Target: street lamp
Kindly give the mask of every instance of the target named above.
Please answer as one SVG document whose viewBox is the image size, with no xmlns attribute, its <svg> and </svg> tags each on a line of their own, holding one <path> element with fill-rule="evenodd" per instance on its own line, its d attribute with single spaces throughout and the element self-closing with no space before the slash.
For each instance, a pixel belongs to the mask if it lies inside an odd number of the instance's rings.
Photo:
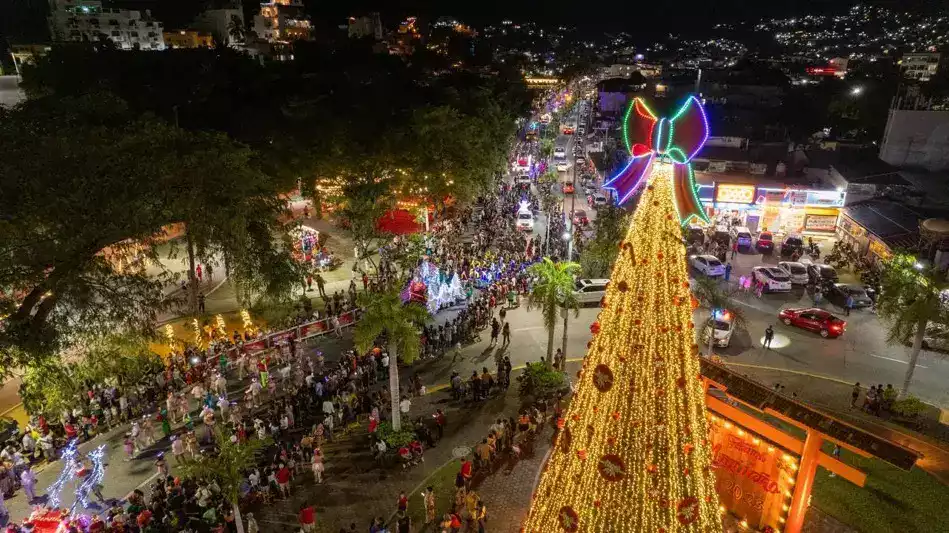
<svg viewBox="0 0 949 533">
<path fill-rule="evenodd" d="M 565 232 L 562 234 L 562 238 L 564 241 L 568 241 L 570 238 L 570 234 L 569 232 Z"/>
<path fill-rule="evenodd" d="M 854 96 L 859 96 L 863 91 L 863 87 L 859 86 L 856 86 L 851 89 L 850 93 Z"/>
</svg>

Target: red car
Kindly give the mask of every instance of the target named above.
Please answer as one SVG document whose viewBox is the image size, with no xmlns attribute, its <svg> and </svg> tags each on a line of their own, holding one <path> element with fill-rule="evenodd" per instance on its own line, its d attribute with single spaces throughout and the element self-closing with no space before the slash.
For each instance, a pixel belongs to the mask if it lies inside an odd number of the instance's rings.
<svg viewBox="0 0 949 533">
<path fill-rule="evenodd" d="M 573 182 L 564 182 L 562 186 L 562 192 L 565 194 L 573 194 L 575 191 L 575 187 Z"/>
<path fill-rule="evenodd" d="M 574 215 L 574 219 L 573 221 L 575 225 L 585 226 L 589 224 L 589 220 L 587 215 L 584 210 L 575 210 Z"/>
<path fill-rule="evenodd" d="M 817 308 L 792 308 L 779 311 L 778 317 L 785 325 L 798 327 L 819 333 L 823 338 L 836 338 L 843 334 L 846 328 L 846 322 L 825 310 Z"/>
</svg>

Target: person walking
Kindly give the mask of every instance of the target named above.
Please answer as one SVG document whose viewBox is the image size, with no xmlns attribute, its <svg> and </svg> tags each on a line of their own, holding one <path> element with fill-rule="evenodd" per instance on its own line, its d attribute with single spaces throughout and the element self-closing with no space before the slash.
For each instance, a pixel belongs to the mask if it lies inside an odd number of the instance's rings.
<svg viewBox="0 0 949 533">
<path fill-rule="evenodd" d="M 856 382 L 853 387 L 851 395 L 850 408 L 852 409 L 856 408 L 856 404 L 858 400 L 861 389 L 860 382 Z"/>
<path fill-rule="evenodd" d="M 435 522 L 436 516 L 436 503 L 434 491 L 432 486 L 428 486 L 425 492 L 422 494 L 426 512 L 426 528 Z"/>
<path fill-rule="evenodd" d="M 853 308 L 854 304 L 854 300 L 852 296 L 849 293 L 845 302 L 845 312 L 846 316 L 849 316 L 852 308 Z"/>
<path fill-rule="evenodd" d="M 316 519 L 314 507 L 308 502 L 306 502 L 300 506 L 298 517 L 298 520 L 304 533 L 312 533 L 316 531 L 316 526 L 315 521 Z"/>
<path fill-rule="evenodd" d="M 503 339 L 502 346 L 505 347 L 510 344 L 510 335 L 511 337 L 510 322 L 505 322 L 503 327 L 502 334 Z"/>
<path fill-rule="evenodd" d="M 21 472 L 20 477 L 21 486 L 23 487 L 28 504 L 32 503 L 36 498 L 35 490 L 36 476 L 32 469 L 32 465 L 26 465 L 26 468 Z"/>
<path fill-rule="evenodd" d="M 773 326 L 769 325 L 765 331 L 765 335 L 764 346 L 766 349 L 770 349 L 774 334 Z"/>
<path fill-rule="evenodd" d="M 732 265 L 729 261 L 725 266 L 724 271 L 724 281 L 727 283 L 730 279 L 730 275 L 732 271 Z"/>
<path fill-rule="evenodd" d="M 500 325 L 497 318 L 492 318 L 491 331 L 491 341 L 489 347 L 493 348 L 497 345 L 497 340 L 500 328 Z"/>
<path fill-rule="evenodd" d="M 322 475 L 324 471 L 324 467 L 323 462 L 324 461 L 323 454 L 320 447 L 316 447 L 313 451 L 312 460 L 312 469 L 316 483 L 321 484 L 322 482 Z"/>
<path fill-rule="evenodd" d="M 319 294 L 324 300 L 327 298 L 325 290 L 325 281 L 321 275 L 318 272 L 315 278 Z"/>
<path fill-rule="evenodd" d="M 731 255 L 731 259 L 734 260 L 736 257 L 738 253 L 738 245 L 736 240 L 732 245 Z"/>
</svg>

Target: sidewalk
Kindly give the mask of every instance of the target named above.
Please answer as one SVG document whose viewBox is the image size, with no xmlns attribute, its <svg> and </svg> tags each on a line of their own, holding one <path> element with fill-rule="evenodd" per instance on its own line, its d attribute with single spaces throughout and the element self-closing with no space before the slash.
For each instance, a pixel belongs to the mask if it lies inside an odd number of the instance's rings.
<svg viewBox="0 0 949 533">
<path fill-rule="evenodd" d="M 864 412 L 859 409 L 850 409 L 850 398 L 853 385 L 842 381 L 800 373 L 795 373 L 741 363 L 729 363 L 725 361 L 726 365 L 767 385 L 779 383 L 785 387 L 784 393 L 788 395 L 796 394 L 802 400 L 831 415 L 871 433 L 878 435 L 921 453 L 923 457 L 917 462 L 917 466 L 945 484 L 949 486 L 949 445 Z"/>
</svg>

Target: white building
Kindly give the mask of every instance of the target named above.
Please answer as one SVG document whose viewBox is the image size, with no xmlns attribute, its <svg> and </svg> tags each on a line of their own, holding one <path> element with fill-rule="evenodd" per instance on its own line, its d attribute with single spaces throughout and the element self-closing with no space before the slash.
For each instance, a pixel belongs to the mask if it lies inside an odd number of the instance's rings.
<svg viewBox="0 0 949 533">
<path fill-rule="evenodd" d="M 367 15 L 358 17 L 350 17 L 348 25 L 348 37 L 356 39 L 370 37 L 376 41 L 381 41 L 383 37 L 383 27 L 379 12 L 374 12 Z"/>
<path fill-rule="evenodd" d="M 927 81 L 936 75 L 940 65 L 941 53 L 927 52 L 925 53 L 905 53 L 900 62 L 900 67 L 905 77 L 922 81 Z"/>
<path fill-rule="evenodd" d="M 125 50 L 139 49 L 144 50 L 161 50 L 165 48 L 162 23 L 151 18 L 147 10 L 144 17 L 140 11 L 108 8 L 104 8 L 100 0 L 50 0 L 49 25 L 53 41 L 82 41 L 95 42 L 107 39 L 113 42 L 117 48 Z"/>
<path fill-rule="evenodd" d="M 262 3 L 260 13 L 254 17 L 254 31 L 259 39 L 272 43 L 278 42 L 285 43 L 301 39 L 310 39 L 312 28 L 311 22 L 305 13 L 302 0 L 273 0 L 269 2 Z"/>
</svg>

